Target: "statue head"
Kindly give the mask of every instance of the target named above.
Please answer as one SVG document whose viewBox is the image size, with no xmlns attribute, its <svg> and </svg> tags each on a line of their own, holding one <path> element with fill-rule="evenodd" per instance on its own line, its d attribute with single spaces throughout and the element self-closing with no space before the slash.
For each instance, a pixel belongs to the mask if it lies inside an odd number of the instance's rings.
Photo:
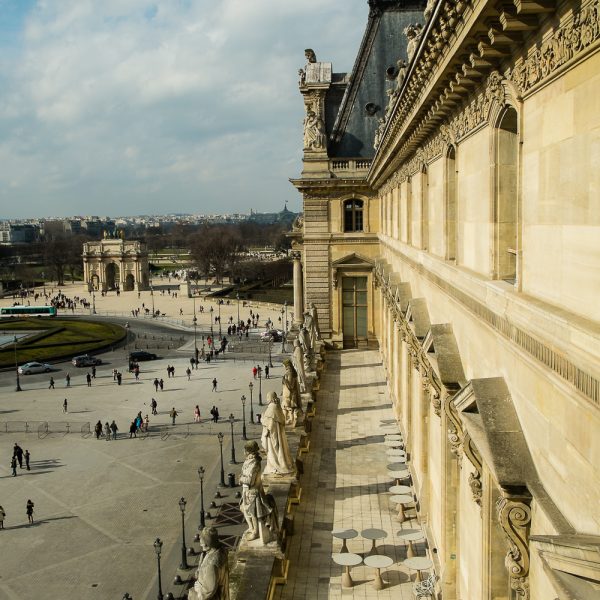
<svg viewBox="0 0 600 600">
<path fill-rule="evenodd" d="M 206 527 L 201 531 L 200 538 L 200 542 L 202 550 L 205 551 L 212 549 L 219 548 L 221 545 L 219 541 L 219 535 L 217 529 L 213 527 Z"/>
<path fill-rule="evenodd" d="M 309 48 L 304 51 L 307 62 L 312 63 L 318 62 L 317 61 L 316 55 L 313 50 Z"/>
<path fill-rule="evenodd" d="M 252 455 L 258 455 L 259 451 L 259 447 L 257 442 L 253 440 L 254 441 L 249 441 L 244 445 L 244 449 L 247 456 Z"/>
<path fill-rule="evenodd" d="M 296 347 L 300 348 L 301 346 L 300 342 L 298 338 L 296 338 L 293 343 L 294 347 L 296 348 Z"/>
<path fill-rule="evenodd" d="M 272 391 L 267 393 L 267 399 L 268 403 L 272 403 L 279 404 L 280 402 L 279 398 L 276 392 Z"/>
</svg>

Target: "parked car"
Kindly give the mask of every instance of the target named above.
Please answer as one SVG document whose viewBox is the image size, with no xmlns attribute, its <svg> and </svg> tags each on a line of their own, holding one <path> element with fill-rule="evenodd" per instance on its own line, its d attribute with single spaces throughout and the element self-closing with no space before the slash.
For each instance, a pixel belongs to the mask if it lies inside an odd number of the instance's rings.
<svg viewBox="0 0 600 600">
<path fill-rule="evenodd" d="M 284 334 L 282 330 L 272 329 L 261 333 L 260 336 L 261 341 L 268 341 L 277 342 L 281 341 Z"/>
<path fill-rule="evenodd" d="M 77 356 L 72 359 L 72 364 L 76 367 L 85 367 L 98 365 L 102 364 L 102 360 L 96 357 L 85 354 L 87 355 L 83 355 Z"/>
<path fill-rule="evenodd" d="M 48 364 L 36 362 L 29 362 L 24 364 L 17 369 L 19 374 L 27 375 L 37 373 L 49 372 L 52 370 L 52 366 Z"/>
<path fill-rule="evenodd" d="M 156 360 L 158 355 L 145 351 L 135 351 L 130 353 L 129 358 L 130 362 L 136 362 L 143 361 Z"/>
</svg>

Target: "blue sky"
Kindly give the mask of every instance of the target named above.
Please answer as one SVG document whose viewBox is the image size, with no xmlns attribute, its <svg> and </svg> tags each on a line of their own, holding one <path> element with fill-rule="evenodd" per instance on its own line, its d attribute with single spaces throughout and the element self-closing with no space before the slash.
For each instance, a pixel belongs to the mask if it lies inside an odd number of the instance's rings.
<svg viewBox="0 0 600 600">
<path fill-rule="evenodd" d="M 333 62 L 334 71 L 350 71 L 367 20 L 368 6 L 365 0 L 0 0 L 0 218 L 36 217 L 87 214 L 125 215 L 174 212 L 211 213 L 279 210 L 287 199 L 292 210 L 300 210 L 300 197 L 287 181 L 300 173 L 303 104 L 297 88 L 297 71 L 304 63 L 304 48 L 313 47 L 319 59 Z"/>
</svg>

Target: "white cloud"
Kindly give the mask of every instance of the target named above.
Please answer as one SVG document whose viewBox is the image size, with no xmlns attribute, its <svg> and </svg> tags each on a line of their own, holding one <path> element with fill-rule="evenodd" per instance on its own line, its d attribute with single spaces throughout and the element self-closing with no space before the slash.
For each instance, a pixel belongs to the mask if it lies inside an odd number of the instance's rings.
<svg viewBox="0 0 600 600">
<path fill-rule="evenodd" d="M 335 70 L 350 70 L 367 17 L 367 0 L 131 0 L 39 0 L 24 20 L 20 51 L 11 50 L 11 62 L 0 59 L 0 199 L 4 217 L 99 212 L 114 214 L 173 211 L 270 210 L 281 206 L 285 198 L 300 201 L 286 179 L 300 172 L 302 102 L 297 89 L 297 69 L 303 64 L 303 48 L 312 46 L 321 60 L 333 60 Z"/>
</svg>

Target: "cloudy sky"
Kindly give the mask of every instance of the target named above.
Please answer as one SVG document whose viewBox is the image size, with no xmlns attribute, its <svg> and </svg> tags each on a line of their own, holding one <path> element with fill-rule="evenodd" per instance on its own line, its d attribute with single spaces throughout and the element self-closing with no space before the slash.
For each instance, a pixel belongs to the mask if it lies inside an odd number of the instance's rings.
<svg viewBox="0 0 600 600">
<path fill-rule="evenodd" d="M 304 64 L 304 48 L 313 47 L 319 59 L 333 62 L 334 71 L 350 71 L 367 19 L 367 0 L 0 0 L 0 218 L 38 217 L 94 214 L 107 215 L 236 212 L 279 210 L 287 198 L 291 210 L 300 210 L 299 196 L 287 180 L 300 172 L 303 105 L 297 86 L 297 70 Z"/>
</svg>

